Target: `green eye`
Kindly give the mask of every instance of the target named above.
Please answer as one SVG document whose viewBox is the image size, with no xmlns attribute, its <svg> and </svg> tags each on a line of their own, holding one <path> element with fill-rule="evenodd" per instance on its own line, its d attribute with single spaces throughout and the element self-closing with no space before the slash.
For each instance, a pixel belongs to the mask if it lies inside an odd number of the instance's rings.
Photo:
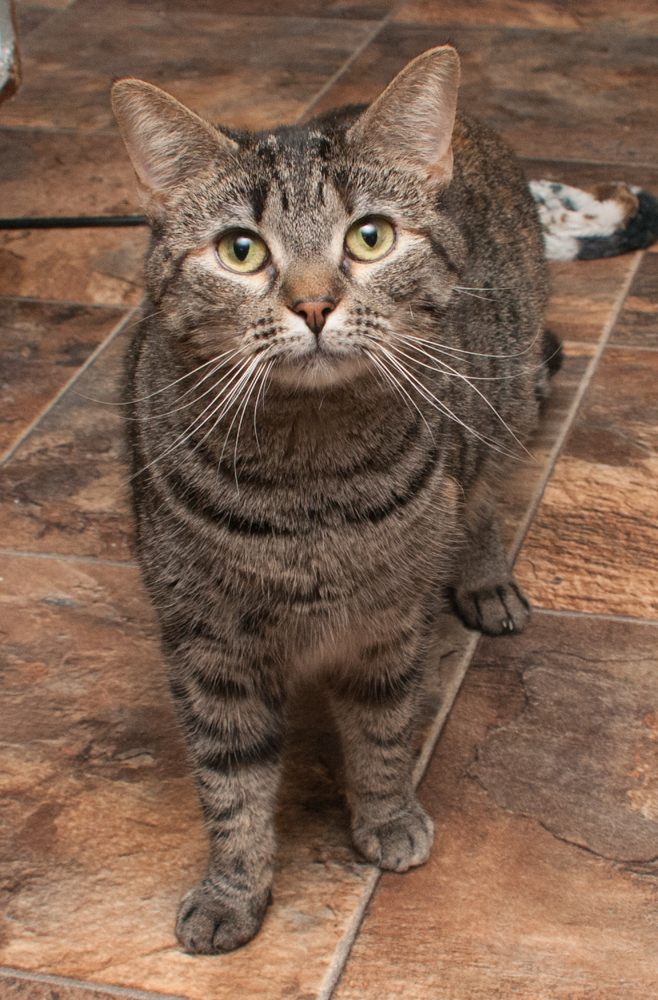
<svg viewBox="0 0 658 1000">
<path fill-rule="evenodd" d="M 268 248 L 264 241 L 257 235 L 246 231 L 233 231 L 226 234 L 219 239 L 217 246 L 217 253 L 222 264 L 230 270 L 240 273 L 252 273 L 258 271 L 268 259 L 269 253 Z"/>
<path fill-rule="evenodd" d="M 395 241 L 395 231 L 393 225 L 384 218 L 375 216 L 359 220 L 348 231 L 345 238 L 345 245 L 349 254 L 357 260 L 367 262 L 375 261 L 383 257 L 390 251 Z"/>
</svg>

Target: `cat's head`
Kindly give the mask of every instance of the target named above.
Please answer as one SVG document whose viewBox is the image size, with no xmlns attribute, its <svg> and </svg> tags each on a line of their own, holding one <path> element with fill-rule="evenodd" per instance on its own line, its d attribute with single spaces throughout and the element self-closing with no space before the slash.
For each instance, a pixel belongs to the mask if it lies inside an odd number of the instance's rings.
<svg viewBox="0 0 658 1000">
<path fill-rule="evenodd" d="M 419 298 L 438 306 L 446 302 L 455 279 L 444 246 L 452 227 L 437 209 L 437 200 L 450 183 L 453 167 L 451 143 L 459 77 L 459 59 L 453 47 L 445 46 L 428 51 L 411 62 L 369 108 L 263 133 L 238 133 L 213 127 L 156 87 L 138 80 L 120 80 L 113 88 L 113 106 L 152 221 L 153 236 L 147 266 L 147 283 L 165 332 L 192 347 L 196 357 L 236 356 L 268 365 L 272 378 L 293 385 L 313 388 L 337 383 L 375 365 L 379 349 L 413 321 L 413 307 Z"/>
</svg>

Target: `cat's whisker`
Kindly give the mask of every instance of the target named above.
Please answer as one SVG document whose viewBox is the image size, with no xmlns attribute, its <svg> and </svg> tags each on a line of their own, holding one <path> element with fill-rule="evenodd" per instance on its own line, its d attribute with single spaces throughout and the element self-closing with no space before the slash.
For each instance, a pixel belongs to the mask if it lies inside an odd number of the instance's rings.
<svg viewBox="0 0 658 1000">
<path fill-rule="evenodd" d="M 512 286 L 485 287 L 473 286 L 452 286 L 453 288 L 458 290 L 475 291 L 491 291 L 510 290 Z"/>
<path fill-rule="evenodd" d="M 232 382 L 239 377 L 245 366 L 250 362 L 246 359 L 234 366 L 227 376 L 233 375 L 220 394 L 211 401 L 204 409 L 178 436 L 167 449 L 141 469 L 130 477 L 131 480 L 137 477 L 185 443 L 195 433 L 210 420 L 221 406 L 224 395 L 228 390 Z M 202 420 L 200 419 L 211 409 L 211 413 Z"/>
<path fill-rule="evenodd" d="M 247 361 L 241 366 L 241 370 L 232 381 L 232 385 L 227 386 L 225 392 L 216 400 L 217 404 L 208 416 L 196 430 L 212 420 L 213 422 L 202 438 L 195 446 L 194 451 L 211 435 L 219 423 L 229 411 L 245 387 L 256 364 L 253 358 Z"/>
<path fill-rule="evenodd" d="M 380 344 L 380 350 L 385 354 L 400 373 L 421 395 L 431 406 L 450 418 L 483 443 L 492 449 L 513 459 L 518 460 L 518 456 L 478 432 L 459 418 L 448 405 L 434 396 L 427 387 L 410 373 L 404 364 L 385 347 Z"/>
<path fill-rule="evenodd" d="M 508 354 L 493 354 L 471 351 L 454 347 L 416 336 L 413 332 L 407 335 L 415 341 L 424 345 L 434 348 L 442 353 L 447 352 L 451 352 L 478 357 L 498 359 L 504 360 L 523 356 L 532 350 L 539 338 L 539 332 L 524 351 Z M 396 335 L 401 336 L 401 334 Z"/>
<path fill-rule="evenodd" d="M 255 374 L 241 407 L 234 449 L 234 458 L 233 465 L 236 490 L 239 495 L 239 487 L 237 471 L 238 448 L 241 429 L 245 414 L 254 389 L 262 383 L 268 369 L 264 368 L 262 372 Z M 257 406 L 258 394 L 257 394 L 255 407 Z M 254 418 L 255 416 L 255 408 L 254 410 Z"/>
<path fill-rule="evenodd" d="M 413 398 L 395 376 L 387 367 L 383 359 L 366 349 L 364 352 L 370 358 L 389 383 L 400 396 L 409 408 L 413 407 L 419 414 L 426 426 L 432 440 L 434 440 L 431 427 L 421 409 Z"/>
<path fill-rule="evenodd" d="M 451 367 L 444 362 L 440 362 L 444 367 L 441 371 L 445 373 L 456 377 L 463 381 L 478 395 L 494 414 L 521 449 L 529 453 L 518 437 L 491 402 L 478 387 L 474 386 L 469 378 Z M 397 348 L 397 352 L 415 364 L 418 364 L 433 371 L 437 371 L 436 367 L 429 365 L 418 359 Z"/>
<path fill-rule="evenodd" d="M 204 424 L 210 420 L 214 421 L 199 442 L 195 445 L 193 450 L 197 450 L 214 431 L 220 422 L 227 414 L 241 394 L 247 384 L 252 373 L 259 363 L 258 359 L 253 359 L 247 362 L 247 367 L 242 370 L 238 379 L 231 388 L 226 397 L 222 396 L 217 406 L 204 422 Z"/>
<path fill-rule="evenodd" d="M 260 442 L 259 441 L 257 429 L 257 415 L 259 403 L 262 395 L 264 407 L 264 400 L 266 385 L 268 379 L 275 361 L 273 359 L 268 362 L 264 375 L 259 388 L 254 407 L 253 423 L 254 429 L 254 435 L 259 455 L 261 454 Z"/>
<path fill-rule="evenodd" d="M 458 288 L 457 286 L 453 286 L 453 291 L 456 291 L 463 295 L 467 295 L 467 296 L 485 301 L 496 301 L 496 299 L 489 296 L 485 296 L 479 295 L 473 292 L 467 291 L 463 289 Z"/>
<path fill-rule="evenodd" d="M 197 382 L 187 390 L 178 399 L 183 399 L 197 388 L 198 388 L 219 369 L 227 365 L 230 361 L 241 353 L 238 349 L 233 349 L 216 356 L 191 371 L 190 375 L 194 374 L 211 364 L 215 366 L 208 372 Z M 183 380 L 185 376 L 170 383 L 158 392 L 162 392 Z"/>
<path fill-rule="evenodd" d="M 89 401 L 109 406 L 127 406 L 146 401 L 164 392 L 175 385 L 189 378 L 201 370 L 213 364 L 231 354 L 235 355 L 239 352 L 235 350 L 215 356 L 179 378 L 171 382 L 159 389 L 144 396 L 129 400 L 123 401 L 118 401 L 102 400 L 87 396 L 74 389 L 72 390 L 76 395 Z M 181 397 L 181 399 L 201 383 L 197 383 Z"/>
<path fill-rule="evenodd" d="M 165 419 L 175 413 L 183 410 L 198 403 L 205 397 L 217 389 L 228 376 L 228 373 L 214 383 L 202 393 L 198 396 L 179 406 L 165 412 L 144 416 L 135 417 L 130 419 L 147 422 L 149 421 Z M 225 363 L 217 365 L 206 377 L 188 391 L 192 391 L 197 388 L 208 378 L 214 375 L 223 368 Z"/>
<path fill-rule="evenodd" d="M 543 360 L 535 364 L 508 375 L 492 376 L 477 376 L 473 375 L 465 376 L 457 372 L 457 377 L 463 378 L 468 378 L 469 382 L 480 381 L 498 381 L 511 380 L 529 375 L 541 369 L 545 363 Z M 394 335 L 409 347 L 422 353 L 431 360 L 443 365 L 447 364 L 442 359 L 433 357 L 429 352 L 417 346 L 417 342 L 415 338 L 398 333 Z"/>
<path fill-rule="evenodd" d="M 217 424 L 228 412 L 233 405 L 246 390 L 252 380 L 252 376 L 256 370 L 262 363 L 260 358 L 256 357 L 251 362 L 248 368 L 241 378 L 240 381 L 231 395 L 232 397 L 227 403 L 222 412 L 213 426 L 217 426 Z M 239 417 L 242 410 L 241 401 L 239 401 L 237 410 L 228 428 L 217 464 L 218 470 L 221 465 L 228 441 L 235 422 Z M 253 390 L 254 384 L 253 383 L 246 397 L 246 403 Z"/>
<path fill-rule="evenodd" d="M 233 380 L 235 369 L 235 365 L 233 368 L 212 385 L 210 389 L 205 392 L 199 397 L 183 407 L 177 409 L 183 409 L 187 406 L 199 401 L 207 394 L 215 389 L 228 379 L 227 385 L 217 394 L 213 398 L 210 402 L 192 422 L 191 422 L 183 433 L 192 428 L 197 421 L 222 398 L 223 393 L 228 390 Z M 169 412 L 177 412 L 175 410 Z"/>
</svg>

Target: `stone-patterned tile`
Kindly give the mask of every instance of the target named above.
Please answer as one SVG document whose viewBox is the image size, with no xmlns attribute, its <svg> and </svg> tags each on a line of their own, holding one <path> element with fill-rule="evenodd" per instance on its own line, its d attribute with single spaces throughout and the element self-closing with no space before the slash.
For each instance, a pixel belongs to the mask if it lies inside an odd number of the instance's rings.
<svg viewBox="0 0 658 1000">
<path fill-rule="evenodd" d="M 478 747 L 477 758 L 470 770 L 499 806 L 512 813 L 537 818 L 546 829 L 560 839 L 585 848 L 600 857 L 637 864 L 653 863 L 658 855 L 658 749 L 655 744 L 658 731 L 658 627 L 621 622 L 545 615 L 537 615 L 535 626 L 511 652 L 511 661 L 520 671 L 526 706 L 519 716 L 490 731 Z M 502 650 L 484 642 L 474 669 L 491 656 L 501 665 Z"/>
<path fill-rule="evenodd" d="M 50 977 L 43 974 L 22 974 L 20 970 L 0 970 L 0 994 L 4 1000 L 104 1000 L 117 1000 L 116 990 L 100 988 L 60 977 Z M 139 994 L 122 992 L 122 1000 L 136 1000 Z M 147 994 L 142 993 L 140 1000 L 146 1000 Z M 152 994 L 152 1000 L 159 1000 L 156 994 Z"/>
<path fill-rule="evenodd" d="M 597 342 L 606 326 L 611 320 L 630 270 L 635 265 L 635 254 L 627 254 L 617 257 L 591 261 L 561 262 L 549 261 L 551 293 L 546 315 L 546 324 L 563 339 L 582 342 Z"/>
<path fill-rule="evenodd" d="M 639 0 L 628 7 L 621 6 L 614 0 L 570 0 L 568 5 L 552 0 L 528 3 L 523 0 L 471 0 L 467 3 L 438 3 L 434 0 L 409 0 L 396 12 L 395 20 L 401 22 L 419 22 L 429 24 L 517 27 L 570 31 L 589 30 L 600 32 L 614 31 L 640 35 L 658 35 L 658 16 L 653 0 Z"/>
<path fill-rule="evenodd" d="M 70 7 L 76 0 L 40 0 L 39 7 L 53 11 L 63 11 Z M 34 5 L 24 0 L 15 0 L 16 6 L 19 12 L 21 9 L 28 8 L 28 9 Z"/>
<path fill-rule="evenodd" d="M 421 789 L 421 798 L 436 821 L 436 842 L 428 865 L 402 876 L 384 875 L 335 994 L 336 1000 L 451 1000 L 455 998 L 517 1000 L 653 1000 L 657 976 L 656 862 L 636 864 L 610 860 L 575 845 L 585 842 L 575 818 L 591 809 L 600 833 L 614 832 L 621 857 L 625 835 L 637 821 L 656 827 L 656 627 L 597 620 L 567 619 L 538 614 L 524 636 L 483 641 L 460 692 Z M 531 728 L 533 734 L 494 777 L 490 744 L 502 743 Z M 551 817 L 528 799 L 543 793 L 553 801 Z M 489 793 L 477 779 L 483 754 L 488 761 Z M 526 800 L 503 799 L 502 787 L 524 789 Z M 614 805 L 614 825 L 607 809 Z M 539 693 L 538 678 L 546 682 Z"/>
<path fill-rule="evenodd" d="M 516 575 L 533 604 L 542 607 L 658 619 L 658 523 L 656 519 L 656 490 L 658 482 L 658 352 L 610 349 L 604 353 L 538 511 L 516 565 Z"/>
<path fill-rule="evenodd" d="M 59 978 L 30 978 L 0 970 L 0 994 L 4 1000 L 54 1000 L 55 996 L 59 1000 L 116 1000 L 116 993 L 73 982 L 69 983 Z M 123 1000 L 131 1000 L 130 995 L 124 996 Z"/>
<path fill-rule="evenodd" d="M 502 133 L 521 156 L 597 160 L 613 163 L 655 163 L 658 110 L 658 55 L 654 41 L 643 36 L 605 35 L 605 42 L 594 33 L 497 28 L 446 27 L 418 24 L 389 24 L 379 34 L 320 101 L 312 113 L 349 102 L 372 100 L 409 60 L 430 47 L 450 42 L 456 46 L 462 59 L 461 109 L 477 116 Z"/>
<path fill-rule="evenodd" d="M 217 958 L 192 957 L 179 951 L 171 930 L 178 898 L 201 873 L 207 849 L 198 805 L 173 716 L 149 610 L 136 569 L 6 555 L 0 584 L 1 626 L 5 660 L 2 693 L 3 871 L 8 887 L 0 957 L 1 965 L 107 984 L 173 993 L 197 1000 L 245 996 L 270 1000 L 316 996 L 329 972 L 336 952 L 373 878 L 373 868 L 361 863 L 351 847 L 335 732 L 319 692 L 310 686 L 300 693 L 293 708 L 277 824 L 279 844 L 273 903 L 260 936 L 243 950 Z M 429 730 L 441 699 L 454 698 L 459 649 L 472 640 L 448 617 L 431 663 L 422 729 Z"/>
<path fill-rule="evenodd" d="M 119 76 L 138 76 L 162 87 L 203 115 L 229 125 L 256 128 L 294 119 L 372 30 L 372 21 L 258 16 L 248 17 L 184 8 L 179 3 L 166 12 L 157 0 L 140 3 L 116 0 L 109 18 L 105 0 L 80 0 L 73 7 L 28 36 L 22 49 L 24 82 L 16 98 L 2 107 L 0 124 L 91 129 L 115 129 L 109 98 L 110 83 Z"/>
<path fill-rule="evenodd" d="M 121 407 L 117 403 L 122 358 L 130 331 L 126 329 L 114 339 L 29 435 L 0 471 L 0 548 L 130 561 L 132 529 L 127 493 L 127 474 L 121 457 L 123 444 Z"/>
<path fill-rule="evenodd" d="M 658 254 L 650 253 L 645 255 L 632 284 L 629 294 L 624 303 L 624 307 L 618 319 L 610 342 L 616 344 L 641 347 L 658 348 Z"/>
<path fill-rule="evenodd" d="M 443 2 L 438 4 L 435 0 L 407 0 L 395 13 L 393 21 L 403 23 L 420 23 L 430 25 L 454 25 L 480 27 L 487 26 L 544 29 L 573 31 L 580 29 L 580 22 L 570 8 L 566 9 L 557 3 L 541 2 L 525 3 L 521 0 L 472 0 L 468 3 Z"/>
<path fill-rule="evenodd" d="M 16 20 L 18 31 L 19 44 L 24 40 L 29 33 L 39 27 L 47 20 L 54 16 L 55 13 L 52 8 L 41 5 L 29 5 L 20 3 L 15 6 Z"/>
<path fill-rule="evenodd" d="M 142 262 L 148 242 L 148 228 L 134 228 L 25 230 L 0 232 L 0 295 L 44 298 L 70 302 L 112 305 L 137 305 L 143 297 L 142 276 Z"/>
<path fill-rule="evenodd" d="M 0 129 L 0 195 L 3 216 L 12 217 L 33 216 L 131 214 L 141 212 L 134 172 L 120 135 L 55 133 L 21 129 Z"/>
<path fill-rule="evenodd" d="M 105 339 L 120 320 L 124 312 L 111 309 L 68 306 L 0 299 L 0 457 Z"/>
</svg>

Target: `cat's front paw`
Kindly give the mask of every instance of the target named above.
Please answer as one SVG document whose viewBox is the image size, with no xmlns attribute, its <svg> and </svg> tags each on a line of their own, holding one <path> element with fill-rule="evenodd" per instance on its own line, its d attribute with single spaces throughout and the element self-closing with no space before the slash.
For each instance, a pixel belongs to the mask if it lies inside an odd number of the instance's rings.
<svg viewBox="0 0 658 1000">
<path fill-rule="evenodd" d="M 434 823 L 415 798 L 402 810 L 384 823 L 377 825 L 371 825 L 364 822 L 356 823 L 353 828 L 353 838 L 356 846 L 366 859 L 383 869 L 401 872 L 424 863 L 428 860 L 434 837 Z"/>
<path fill-rule="evenodd" d="M 218 893 L 210 882 L 203 881 L 189 891 L 180 903 L 176 919 L 175 932 L 181 946 L 189 953 L 210 955 L 231 951 L 246 944 L 256 935 L 263 921 L 270 896 L 269 892 L 263 897 L 245 899 L 238 904 Z"/>
<path fill-rule="evenodd" d="M 530 617 L 530 605 L 522 592 L 514 581 L 510 580 L 506 584 L 475 590 L 458 589 L 454 592 L 453 597 L 455 608 L 465 625 L 484 634 L 494 636 L 519 633 L 523 631 Z"/>
</svg>

